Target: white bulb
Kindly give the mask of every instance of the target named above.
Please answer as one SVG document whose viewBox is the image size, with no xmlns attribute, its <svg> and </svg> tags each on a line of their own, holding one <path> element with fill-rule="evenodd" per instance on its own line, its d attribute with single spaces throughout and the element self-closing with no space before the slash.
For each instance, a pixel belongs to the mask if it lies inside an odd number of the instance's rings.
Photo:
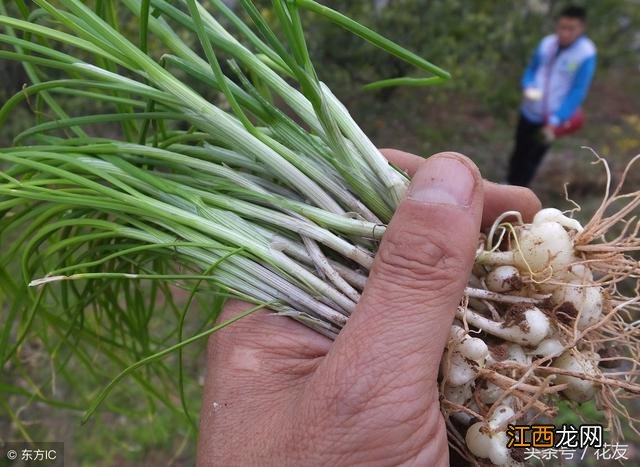
<svg viewBox="0 0 640 467">
<path fill-rule="evenodd" d="M 591 269 L 584 264 L 579 263 L 571 265 L 568 271 L 568 276 L 572 279 L 576 280 L 581 283 L 593 283 L 594 278 Z"/>
<path fill-rule="evenodd" d="M 446 384 L 444 390 L 444 394 L 445 398 L 449 401 L 460 405 L 464 405 L 472 396 L 472 380 L 462 385 L 454 386 Z"/>
<path fill-rule="evenodd" d="M 502 266 L 497 266 L 486 275 L 485 282 L 488 289 L 494 292 L 501 293 L 508 292 L 522 288 L 522 283 L 518 269 L 513 266 L 504 265 Z"/>
<path fill-rule="evenodd" d="M 489 351 L 487 346 L 485 342 L 479 338 L 475 338 L 469 337 L 460 343 L 459 349 L 461 354 L 470 359 L 476 361 L 480 361 L 484 362 L 485 359 L 488 355 Z"/>
<path fill-rule="evenodd" d="M 497 432 L 492 439 L 492 447 L 489 451 L 489 458 L 493 464 L 498 465 L 504 465 L 510 462 L 511 458 L 510 454 L 510 450 L 506 447 L 508 443 L 508 440 L 505 432 Z"/>
<path fill-rule="evenodd" d="M 532 354 L 537 356 L 546 357 L 559 354 L 564 350 L 564 346 L 558 339 L 552 338 L 547 338 L 540 342 L 537 347 L 530 352 Z"/>
<path fill-rule="evenodd" d="M 528 346 L 535 346 L 549 334 L 551 330 L 551 325 L 547 316 L 535 306 L 531 306 L 524 310 L 514 310 L 515 315 L 513 320 L 509 318 L 509 323 L 505 322 L 500 323 L 492 320 L 470 309 L 466 310 L 465 317 L 468 323 L 479 328 L 488 333 L 508 341 Z"/>
<path fill-rule="evenodd" d="M 575 261 L 573 241 L 563 226 L 555 222 L 546 222 L 539 224 L 532 224 L 521 229 L 518 236 L 519 249 L 514 256 L 515 264 L 522 273 L 533 273 L 547 272 L 551 266 L 553 274 L 565 272 L 571 264 Z"/>
<path fill-rule="evenodd" d="M 500 465 L 504 465 L 511 462 L 510 451 L 506 446 L 508 441 L 505 431 L 491 432 L 491 428 L 492 422 L 488 425 L 481 422 L 477 422 L 468 428 L 465 438 L 466 443 L 471 453 L 480 458 L 489 458 L 493 464 Z M 494 414 L 492 418 L 494 428 L 498 426 L 498 420 L 506 421 L 515 414 L 509 406 L 500 406 Z"/>
<path fill-rule="evenodd" d="M 526 321 L 529 328 L 528 333 L 528 339 L 529 345 L 536 345 L 546 337 L 550 332 L 551 328 L 549 319 L 543 312 L 536 307 L 532 307 L 525 312 Z"/>
<path fill-rule="evenodd" d="M 495 402 L 500 396 L 504 394 L 504 390 L 499 387 L 491 382 L 487 381 L 479 384 L 477 389 L 479 398 L 483 403 L 487 404 L 491 404 Z"/>
<path fill-rule="evenodd" d="M 514 411 L 511 407 L 507 405 L 502 404 L 496 408 L 490 418 L 489 425 L 491 429 L 497 429 L 501 425 L 506 422 L 515 415 Z"/>
<path fill-rule="evenodd" d="M 532 224 L 542 224 L 548 222 L 555 222 L 570 230 L 574 230 L 581 232 L 583 228 L 579 221 L 576 220 L 564 215 L 561 211 L 555 208 L 546 208 L 539 211 L 535 214 Z"/>
<path fill-rule="evenodd" d="M 578 329 L 582 330 L 598 322 L 602 316 L 603 302 L 602 289 L 598 286 L 585 286 L 578 284 L 568 284 L 570 285 L 560 286 L 555 289 L 552 295 L 553 302 L 557 305 L 561 305 L 564 303 L 569 303 L 576 309 L 571 311 L 576 313 L 580 311 L 580 317 L 578 321 Z"/>
<path fill-rule="evenodd" d="M 476 371 L 466 359 L 458 352 L 453 352 L 450 357 L 449 366 L 447 376 L 447 383 L 453 386 L 459 386 L 467 383 L 476 378 Z"/>
<path fill-rule="evenodd" d="M 482 458 L 487 458 L 489 452 L 493 447 L 491 439 L 485 431 L 488 431 L 488 427 L 481 422 L 477 422 L 468 428 L 465 438 L 466 444 L 473 455 Z"/>
<path fill-rule="evenodd" d="M 486 343 L 481 339 L 472 337 L 460 326 L 456 324 L 453 324 L 450 331 L 450 337 L 453 347 L 451 350 L 460 352 L 466 358 L 483 363 L 489 352 Z"/>
<path fill-rule="evenodd" d="M 516 362 L 524 365 L 528 364 L 528 360 L 526 355 L 524 351 L 520 345 L 512 344 L 507 344 L 507 355 L 506 360 Z"/>
<path fill-rule="evenodd" d="M 583 353 L 573 350 L 564 353 L 553 362 L 553 367 L 591 376 L 597 376 L 597 355 L 590 353 Z M 585 402 L 591 399 L 595 393 L 595 383 L 591 380 L 583 379 L 572 376 L 558 374 L 556 377 L 556 384 L 568 384 L 568 388 L 562 392 L 570 399 L 577 402 Z"/>
</svg>

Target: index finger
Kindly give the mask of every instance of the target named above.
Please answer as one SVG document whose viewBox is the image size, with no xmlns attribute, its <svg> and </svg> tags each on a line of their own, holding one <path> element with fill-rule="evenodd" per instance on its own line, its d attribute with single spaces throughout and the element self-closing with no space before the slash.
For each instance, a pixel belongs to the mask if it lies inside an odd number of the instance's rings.
<svg viewBox="0 0 640 467">
<path fill-rule="evenodd" d="M 485 198 L 482 223 L 483 228 L 491 225 L 497 216 L 507 211 L 517 211 L 521 213 L 525 222 L 531 221 L 533 217 L 541 208 L 541 203 L 537 196 L 528 188 L 508 185 L 504 185 L 484 180 L 484 194 Z M 425 158 L 409 153 L 394 149 L 385 148 L 381 149 L 381 153 L 392 163 L 408 173 L 409 176 L 413 176 L 418 167 Z"/>
</svg>

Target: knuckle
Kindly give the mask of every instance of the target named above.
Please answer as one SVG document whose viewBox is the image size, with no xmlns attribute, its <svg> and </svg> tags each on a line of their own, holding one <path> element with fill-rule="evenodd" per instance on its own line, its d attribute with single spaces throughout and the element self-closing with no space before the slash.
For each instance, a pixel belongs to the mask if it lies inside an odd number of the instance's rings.
<svg viewBox="0 0 640 467">
<path fill-rule="evenodd" d="M 418 232 L 404 232 L 400 235 L 394 235 L 385 239 L 385 245 L 379 252 L 375 267 L 377 273 L 382 275 L 389 284 L 401 289 L 414 289 L 419 288 L 425 291 L 433 291 L 446 289 L 449 283 L 463 273 L 465 263 L 460 253 L 444 233 L 433 229 L 428 237 Z"/>
<path fill-rule="evenodd" d="M 348 369 L 338 376 L 337 374 L 331 381 L 332 385 L 326 385 L 319 388 L 319 399 L 323 401 L 325 412 L 332 420 L 339 420 L 341 425 L 346 426 L 357 424 L 357 418 L 369 411 L 371 403 L 378 391 L 378 380 L 373 372 L 349 371 Z"/>
<path fill-rule="evenodd" d="M 385 357 L 372 355 L 368 358 L 347 359 L 343 365 L 336 365 L 324 372 L 322 377 L 325 384 L 314 385 L 309 389 L 314 393 L 313 400 L 322 401 L 323 411 L 332 419 L 341 421 L 344 426 L 359 422 L 366 414 L 383 410 L 384 406 L 407 402 L 406 397 L 414 388 L 420 386 L 421 381 L 414 380 L 410 377 L 403 377 L 392 371 L 381 374 L 379 370 L 380 366 L 378 361 Z M 413 365 L 402 367 L 404 372 Z"/>
</svg>

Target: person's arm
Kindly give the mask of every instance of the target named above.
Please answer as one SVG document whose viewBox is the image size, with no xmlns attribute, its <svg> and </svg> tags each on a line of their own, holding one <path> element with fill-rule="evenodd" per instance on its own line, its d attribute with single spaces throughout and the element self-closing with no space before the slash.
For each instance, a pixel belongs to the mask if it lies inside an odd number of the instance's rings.
<svg viewBox="0 0 640 467">
<path fill-rule="evenodd" d="M 528 65 L 523 75 L 521 82 L 522 90 L 526 89 L 531 86 L 534 82 L 535 75 L 541 63 L 541 43 L 536 49 L 530 60 Z"/>
<path fill-rule="evenodd" d="M 560 125 L 571 117 L 581 105 L 586 97 L 593 77 L 596 65 L 596 56 L 594 55 L 582 63 L 577 71 L 572 83 L 571 89 L 556 112 L 549 118 L 549 124 L 555 127 Z"/>
</svg>

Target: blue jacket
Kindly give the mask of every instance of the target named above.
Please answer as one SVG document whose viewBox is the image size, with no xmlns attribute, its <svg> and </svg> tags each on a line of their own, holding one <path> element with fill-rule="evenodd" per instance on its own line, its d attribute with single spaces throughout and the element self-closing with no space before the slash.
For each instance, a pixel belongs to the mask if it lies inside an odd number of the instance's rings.
<svg viewBox="0 0 640 467">
<path fill-rule="evenodd" d="M 556 34 L 552 34 L 542 39 L 533 56 L 525 72 L 521 82 L 523 89 L 531 87 L 542 90 L 542 98 L 538 100 L 525 99 L 521 108 L 522 114 L 530 121 L 536 123 L 548 123 L 554 126 L 558 126 L 573 116 L 581 105 L 587 94 L 596 67 L 596 48 L 592 41 L 585 36 L 579 37 L 576 41 L 566 48 L 559 50 Z"/>
</svg>

